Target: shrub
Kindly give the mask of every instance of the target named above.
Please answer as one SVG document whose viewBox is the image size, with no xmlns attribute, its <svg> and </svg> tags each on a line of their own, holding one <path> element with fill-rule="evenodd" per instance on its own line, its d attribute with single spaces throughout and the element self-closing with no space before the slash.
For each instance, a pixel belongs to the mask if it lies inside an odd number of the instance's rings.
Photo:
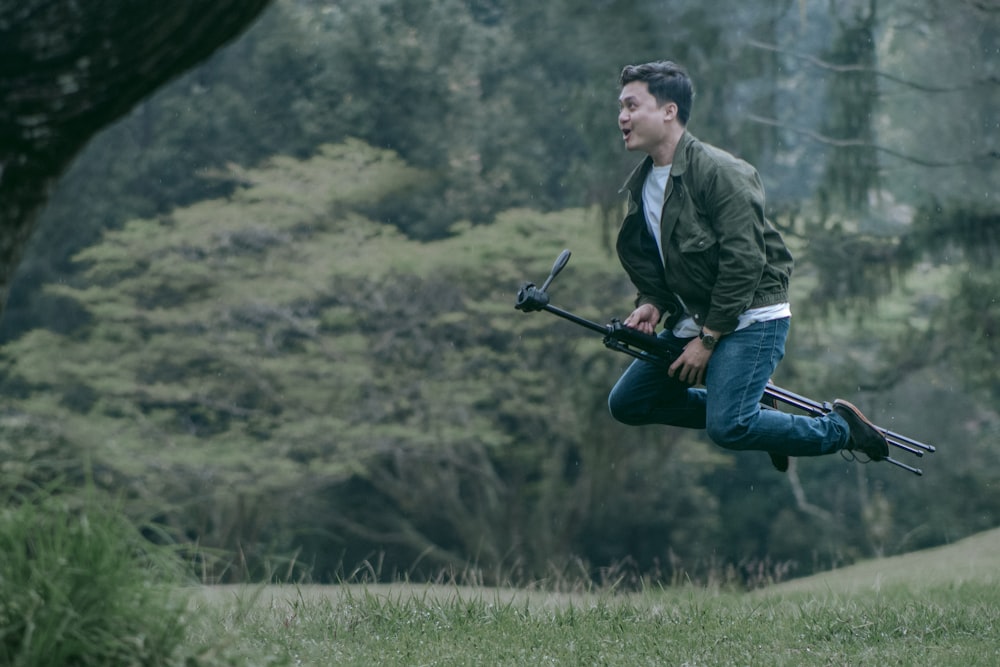
<svg viewBox="0 0 1000 667">
<path fill-rule="evenodd" d="M 183 573 L 180 560 L 164 547 L 152 544 L 110 503 L 102 502 L 93 491 L 79 497 L 36 491 L 9 499 L 0 519 L 0 664 L 15 666 L 54 665 L 153 665 L 192 664 L 181 653 L 185 649 L 186 600 L 176 593 Z"/>
</svg>

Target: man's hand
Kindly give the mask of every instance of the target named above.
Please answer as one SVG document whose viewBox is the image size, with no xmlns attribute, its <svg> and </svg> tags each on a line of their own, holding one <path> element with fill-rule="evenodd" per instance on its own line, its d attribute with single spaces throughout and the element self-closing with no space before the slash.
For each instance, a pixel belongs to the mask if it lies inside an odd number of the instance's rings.
<svg viewBox="0 0 1000 667">
<path fill-rule="evenodd" d="M 712 350 L 706 349 L 699 338 L 693 338 L 685 347 L 681 354 L 668 369 L 668 375 L 693 386 L 703 384 L 709 360 L 712 354 Z"/>
<path fill-rule="evenodd" d="M 646 303 L 638 307 L 624 320 L 623 325 L 651 335 L 655 333 L 655 328 L 659 321 L 661 314 L 657 308 L 651 304 Z"/>
</svg>

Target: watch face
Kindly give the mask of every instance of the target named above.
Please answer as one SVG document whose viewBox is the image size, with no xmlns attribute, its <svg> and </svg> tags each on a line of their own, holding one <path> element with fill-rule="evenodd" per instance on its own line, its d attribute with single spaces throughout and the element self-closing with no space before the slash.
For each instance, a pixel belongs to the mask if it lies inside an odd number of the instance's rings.
<svg viewBox="0 0 1000 667">
<path fill-rule="evenodd" d="M 703 345 L 706 349 L 712 350 L 716 346 L 717 340 L 715 337 L 709 334 L 706 334 L 701 337 L 701 341 Z"/>
</svg>

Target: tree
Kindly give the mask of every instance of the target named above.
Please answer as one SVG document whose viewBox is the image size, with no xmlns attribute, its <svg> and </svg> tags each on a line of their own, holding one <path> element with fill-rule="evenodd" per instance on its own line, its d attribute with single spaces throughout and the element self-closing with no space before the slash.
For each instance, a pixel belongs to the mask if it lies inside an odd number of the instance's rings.
<svg viewBox="0 0 1000 667">
<path fill-rule="evenodd" d="M 878 155 L 874 146 L 875 136 L 874 125 L 878 110 L 879 94 L 876 72 L 877 44 L 874 32 L 877 21 L 877 0 L 870 0 L 868 7 L 855 13 L 850 19 L 838 21 L 835 43 L 829 57 L 832 67 L 841 69 L 831 74 L 828 95 L 830 109 L 822 134 L 831 138 L 835 146 L 830 154 L 819 195 L 822 217 L 828 217 L 830 207 L 829 200 L 836 199 L 850 212 L 855 214 L 867 208 L 869 193 L 879 188 L 879 172 Z"/>
<path fill-rule="evenodd" d="M 11 279 L 53 183 L 94 134 L 124 114 L 162 84 L 195 65 L 247 27 L 268 4 L 270 0 L 188 0 L 153 5 L 142 0 L 77 2 L 66 0 L 3 0 L 0 4 L 0 199 L 5 203 L 0 212 L 0 311 Z"/>
<path fill-rule="evenodd" d="M 151 220 L 134 220 L 79 255 L 85 287 L 50 286 L 91 313 L 90 323 L 69 337 L 34 329 L 5 347 L 4 390 L 11 397 L 0 443 L 5 459 L 23 465 L 88 456 L 104 481 L 129 497 L 128 511 L 157 520 L 179 539 L 246 555 L 246 568 L 301 546 L 317 577 L 336 575 L 339 557 L 352 566 L 374 550 L 386 550 L 386 567 L 428 577 L 443 568 L 480 570 L 497 581 L 509 576 L 538 577 L 577 554 L 598 560 L 631 555 L 585 535 L 588 526 L 612 527 L 648 563 L 666 540 L 681 542 L 716 525 L 709 495 L 676 460 L 683 458 L 708 471 L 722 459 L 685 454 L 676 434 L 616 437 L 601 405 L 616 362 L 595 340 L 577 344 L 585 335 L 513 311 L 517 280 L 546 271 L 561 243 L 571 239 L 578 256 L 559 294 L 573 303 L 628 301 L 624 279 L 605 258 L 596 237 L 583 241 L 591 216 L 574 209 L 547 215 L 514 209 L 492 225 L 467 228 L 437 243 L 419 243 L 358 214 L 382 199 L 395 197 L 424 176 L 387 152 L 352 142 L 323 148 L 307 161 L 279 157 L 256 169 L 235 169 L 232 176 L 244 184 L 228 198 L 203 201 Z M 656 508 L 623 523 L 605 491 L 625 484 Z M 578 383 L 566 369 L 586 368 L 590 380 Z M 227 576 L 239 578 L 247 572 L 235 566 Z"/>
</svg>

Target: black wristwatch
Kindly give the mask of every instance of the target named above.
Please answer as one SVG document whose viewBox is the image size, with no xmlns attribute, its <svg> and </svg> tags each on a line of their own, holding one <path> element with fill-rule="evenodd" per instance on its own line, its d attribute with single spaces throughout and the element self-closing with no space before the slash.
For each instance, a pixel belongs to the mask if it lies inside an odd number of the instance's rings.
<svg viewBox="0 0 1000 667">
<path fill-rule="evenodd" d="M 699 337 L 704 348 L 708 350 L 714 350 L 719 340 L 711 334 L 707 334 L 703 331 L 699 332 Z"/>
</svg>

